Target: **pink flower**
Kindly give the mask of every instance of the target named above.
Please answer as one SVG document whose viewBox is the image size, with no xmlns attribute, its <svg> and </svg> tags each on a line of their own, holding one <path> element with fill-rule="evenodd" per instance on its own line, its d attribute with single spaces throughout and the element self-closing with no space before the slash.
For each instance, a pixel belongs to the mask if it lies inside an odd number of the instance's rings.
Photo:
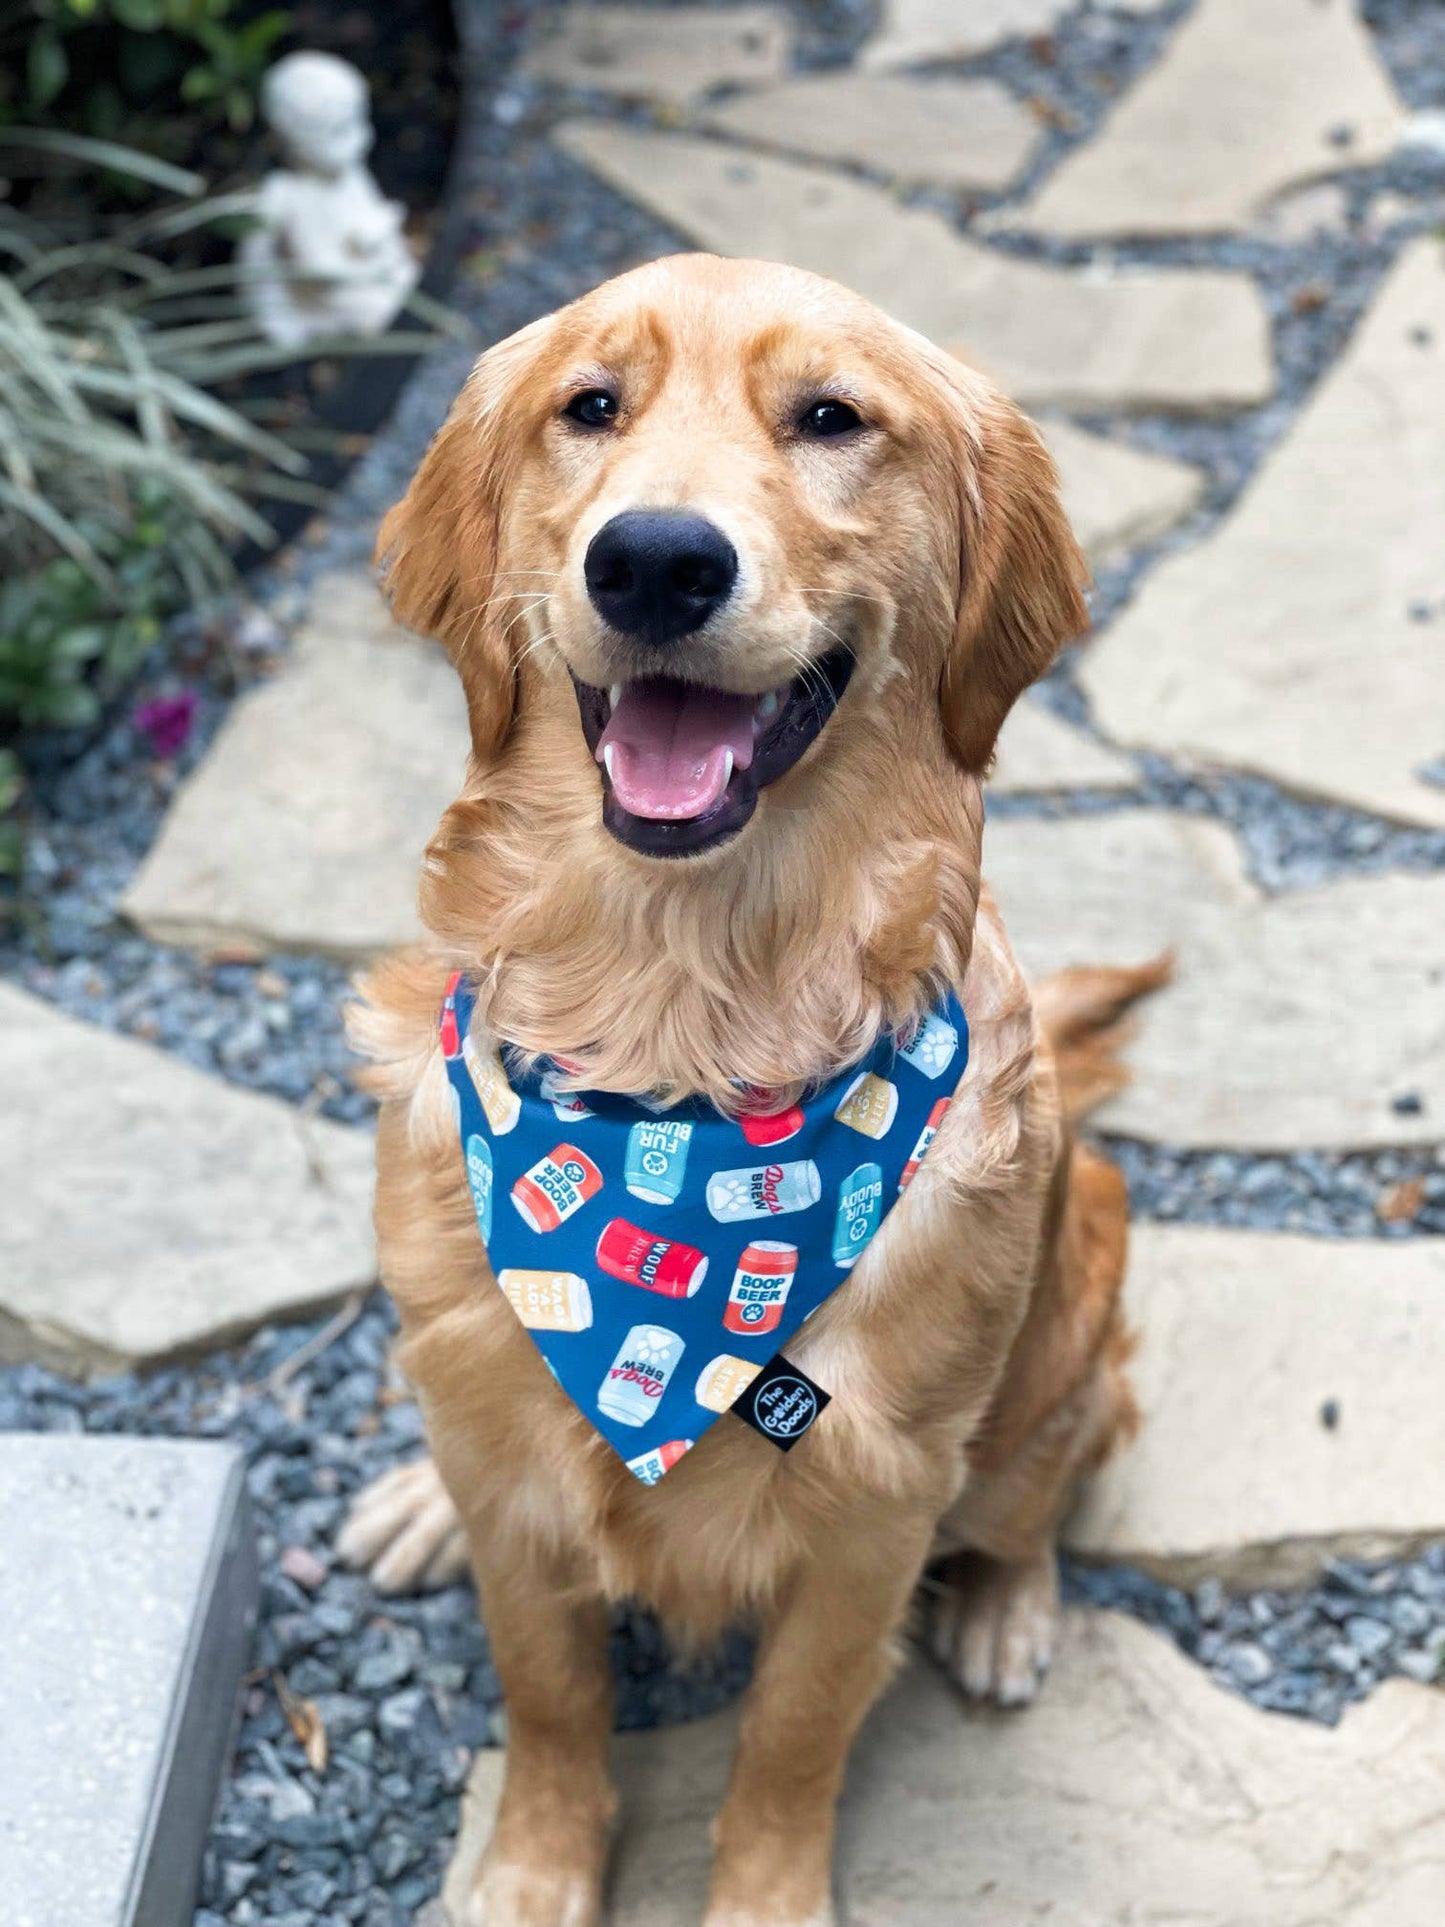
<svg viewBox="0 0 1445 1927">
<path fill-rule="evenodd" d="M 175 756 L 186 744 L 193 728 L 199 700 L 195 690 L 184 690 L 176 694 L 157 697 L 136 705 L 131 718 L 133 726 L 148 735 L 154 755 L 163 759 Z"/>
</svg>

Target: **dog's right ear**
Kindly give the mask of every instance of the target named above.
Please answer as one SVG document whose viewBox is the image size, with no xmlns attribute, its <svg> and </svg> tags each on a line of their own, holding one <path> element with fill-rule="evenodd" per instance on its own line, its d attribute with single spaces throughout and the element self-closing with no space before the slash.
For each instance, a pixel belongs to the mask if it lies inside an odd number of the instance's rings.
<svg viewBox="0 0 1445 1927">
<path fill-rule="evenodd" d="M 497 592 L 501 507 L 519 448 L 519 422 L 514 393 L 553 320 L 547 315 L 493 347 L 478 362 L 402 498 L 383 519 L 375 552 L 384 592 L 399 623 L 443 642 L 459 672 L 467 698 L 473 746 L 479 758 L 494 756 L 509 731 L 516 705 L 518 601 Z"/>
</svg>

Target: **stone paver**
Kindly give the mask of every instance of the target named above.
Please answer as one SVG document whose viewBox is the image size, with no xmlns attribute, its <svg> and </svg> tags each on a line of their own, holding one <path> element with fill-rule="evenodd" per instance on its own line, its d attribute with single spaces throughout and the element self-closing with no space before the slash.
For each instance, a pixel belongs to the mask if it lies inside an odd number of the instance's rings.
<svg viewBox="0 0 1445 1927">
<path fill-rule="evenodd" d="M 1115 559 L 1124 551 L 1154 541 L 1199 505 L 1207 486 L 1204 473 L 1190 464 L 1127 446 L 1059 420 L 1044 420 L 1038 424 L 1058 467 L 1063 501 L 1076 535 L 1096 569 Z"/>
<path fill-rule="evenodd" d="M 1065 1535 L 1066 1544 L 1089 1556 L 1127 1562 L 1186 1588 L 1211 1574 L 1241 1588 L 1306 1585 L 1329 1557 L 1402 1557 L 1445 1533 L 1445 1239 L 1328 1239 L 1214 1228 L 1136 1224 L 1132 1232 L 1126 1303 L 1140 1346 L 1129 1371 L 1146 1419 L 1138 1438 L 1090 1481 Z M 1332 1428 L 1320 1416 L 1329 1400 L 1338 1412 Z"/>
<path fill-rule="evenodd" d="M 913 1662 L 870 1717 L 853 1753 L 838 1829 L 837 1888 L 848 1927 L 1043 1927 L 1089 1927 L 1128 1922 L 1144 1927 L 1437 1927 L 1445 1863 L 1445 1696 L 1414 1683 L 1388 1682 L 1332 1730 L 1259 1712 L 1216 1686 L 1159 1635 L 1113 1614 L 1066 1614 L 1054 1668 L 1037 1703 L 1023 1714 L 976 1711 L 924 1662 Z M 627 1927 L 676 1927 L 703 1917 L 709 1853 L 708 1823 L 722 1801 L 736 1733 L 735 1712 L 687 1726 L 623 1737 L 615 1747 L 623 1800 L 610 1919 Z M 467 1884 L 497 1805 L 503 1756 L 483 1751 L 473 1769 L 457 1860 L 444 1892 L 453 1927 L 462 1927 Z"/>
<path fill-rule="evenodd" d="M 1105 747 L 1034 700 L 1027 697 L 1015 706 L 1001 732 L 989 786 L 994 792 L 1050 792 L 1075 789 L 1124 790 L 1135 785 L 1136 774 L 1129 761 Z"/>
<path fill-rule="evenodd" d="M 393 625 L 370 578 L 360 574 L 318 583 L 310 615 L 281 674 L 235 706 L 205 760 L 178 795 L 159 837 L 121 901 L 125 913 L 157 940 L 209 948 L 304 949 L 362 958 L 413 939 L 419 932 L 416 891 L 422 853 L 444 810 L 460 790 L 469 744 L 463 697 L 454 673 L 438 648 L 417 641 Z"/>
<path fill-rule="evenodd" d="M 769 7 L 665 8 L 589 4 L 569 6 L 562 11 L 552 34 L 541 40 L 525 64 L 526 73 L 549 82 L 681 106 L 723 85 L 762 85 L 781 78 L 788 65 L 792 34 L 785 14 Z"/>
<path fill-rule="evenodd" d="M 1163 562 L 1112 628 L 1087 653 L 1079 673 L 1106 733 L 1123 741 L 1247 768 L 1301 791 L 1414 824 L 1445 828 L 1445 787 L 1419 774 L 1445 756 L 1445 250 L 1429 237 L 1407 246 L 1347 349 L 1217 533 L 1201 546 Z"/>
<path fill-rule="evenodd" d="M 1263 202 L 1295 183 L 1344 168 L 1373 165 L 1390 155 L 1406 119 L 1352 0 L 1200 0 L 1155 65 L 1125 96 L 1098 135 L 1069 155 L 1026 206 L 1001 212 L 993 226 L 1071 238 L 1227 231 L 1247 224 Z"/>
<path fill-rule="evenodd" d="M 981 368 L 1020 401 L 1086 408 L 1166 408 L 1205 413 L 1264 400 L 1272 388 L 1273 372 L 1267 315 L 1252 281 L 1232 272 L 1161 269 L 1086 275 L 1004 256 L 960 237 L 940 215 L 902 206 L 880 187 L 795 161 L 739 151 L 726 143 L 575 120 L 558 127 L 555 137 L 566 151 L 707 249 L 784 261 L 838 279 Z"/>
<path fill-rule="evenodd" d="M 1266 899 L 1245 875 L 1241 847 L 1228 830 L 1213 822 L 1174 812 L 1140 809 L 1056 821 L 998 820 L 986 828 L 983 863 L 1025 970 L 1035 977 L 1071 964 L 1137 962 L 1174 946 L 1177 980 L 1144 1005 L 1128 1056 L 1134 1081 L 1097 1114 L 1104 1129 L 1174 1144 L 1276 1150 L 1435 1142 L 1445 1111 L 1445 873 L 1356 876 Z"/>
<path fill-rule="evenodd" d="M 858 64 L 866 69 L 885 69 L 932 61 L 962 59 L 978 54 L 1007 39 L 1047 33 L 1072 6 L 1075 0 L 882 0 L 879 30 L 861 51 Z"/>
<path fill-rule="evenodd" d="M 844 70 L 798 79 L 781 86 L 738 96 L 704 115 L 707 124 L 729 134 L 821 160 L 850 163 L 904 181 L 964 189 L 1001 190 L 1016 176 L 1040 134 L 1037 121 L 1005 88 L 991 81 L 944 78 L 921 80 L 861 74 Z"/>
<path fill-rule="evenodd" d="M 195 1911 L 195 1885 L 225 1752 L 257 1597 L 255 1556 L 246 1509 L 244 1463 L 239 1450 L 211 1443 L 10 1434 L 0 1438 L 0 1707 L 0 1864 L 5 1876 L 5 1918 L 14 1927 L 190 1927 Z"/>
<path fill-rule="evenodd" d="M 369 1218 L 373 1148 L 368 1134 L 303 1116 L 280 1101 L 223 1084 L 146 1045 L 77 1021 L 19 990 L 0 984 L 0 1169 L 5 1175 L 5 1204 L 0 1216 L 0 1360 L 34 1357 L 72 1371 L 115 1369 L 226 1341 L 268 1319 L 300 1313 L 374 1281 L 375 1265 Z"/>
</svg>

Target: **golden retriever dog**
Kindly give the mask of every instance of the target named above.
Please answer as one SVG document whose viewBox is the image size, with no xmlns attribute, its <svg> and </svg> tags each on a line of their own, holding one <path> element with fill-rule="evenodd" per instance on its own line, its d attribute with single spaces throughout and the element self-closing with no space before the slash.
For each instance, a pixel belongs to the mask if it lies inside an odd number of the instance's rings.
<svg viewBox="0 0 1445 1927">
<path fill-rule="evenodd" d="M 778 266 L 681 255 L 639 268 L 502 342 L 481 359 L 379 540 L 395 615 L 448 648 L 467 694 L 473 750 L 464 786 L 429 848 L 421 888 L 428 943 L 371 971 L 355 1028 L 380 1099 L 378 1224 L 382 1264 L 434 1456 L 361 1504 L 343 1549 L 398 1576 L 446 1570 L 451 1528 L 463 1528 L 509 1710 L 505 1798 L 470 1900 L 469 1927 L 584 1927 L 597 1919 L 615 1797 L 608 1775 L 610 1603 L 642 1600 L 686 1640 L 751 1623 L 759 1651 L 716 1845 L 706 1927 L 816 1927 L 829 1920 L 833 1812 L 853 1734 L 888 1676 L 921 1568 L 942 1556 L 930 1631 L 934 1652 L 969 1694 L 1024 1702 L 1047 1665 L 1057 1597 L 1054 1533 L 1078 1479 L 1132 1420 L 1117 1302 L 1127 1225 L 1122 1179 L 1069 1137 L 1069 1119 L 1117 1075 L 1108 1049 L 1121 1011 L 1158 973 L 1073 972 L 1032 1001 L 980 876 L 984 777 L 1009 706 L 1086 625 L 1082 564 L 1038 433 L 989 383 L 838 285 Z M 725 1111 L 807 1093 L 957 991 L 972 1030 L 968 1066 L 926 1162 L 852 1272 L 788 1343 L 788 1358 L 831 1393 L 831 1405 L 790 1454 L 726 1414 L 658 1486 L 642 1486 L 560 1390 L 489 1270 L 465 1178 L 437 1028 L 445 987 L 457 969 L 477 986 L 473 1036 L 568 1060 L 579 1088 L 709 1099 Z"/>
</svg>

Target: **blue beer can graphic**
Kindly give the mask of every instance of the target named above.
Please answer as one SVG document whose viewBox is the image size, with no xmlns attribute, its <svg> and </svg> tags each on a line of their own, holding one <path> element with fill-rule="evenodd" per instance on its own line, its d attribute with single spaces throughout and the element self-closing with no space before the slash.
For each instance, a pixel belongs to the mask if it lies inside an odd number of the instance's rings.
<svg viewBox="0 0 1445 1927">
<path fill-rule="evenodd" d="M 495 1179 L 492 1154 L 488 1143 L 481 1135 L 473 1134 L 467 1138 L 465 1149 L 466 1170 L 480 1233 L 484 1243 L 489 1242 L 492 1234 L 493 1214 L 493 1198 Z"/>
<path fill-rule="evenodd" d="M 662 1205 L 674 1202 L 681 1193 L 694 1124 L 657 1118 L 640 1120 L 633 1124 L 628 1134 L 624 1171 L 626 1189 L 633 1195 L 650 1203 Z"/>
<path fill-rule="evenodd" d="M 851 1268 L 878 1229 L 882 1217 L 883 1173 L 878 1163 L 871 1162 L 858 1166 L 843 1182 L 840 1190 L 832 1242 L 832 1256 L 834 1264 L 845 1269 Z"/>
</svg>

